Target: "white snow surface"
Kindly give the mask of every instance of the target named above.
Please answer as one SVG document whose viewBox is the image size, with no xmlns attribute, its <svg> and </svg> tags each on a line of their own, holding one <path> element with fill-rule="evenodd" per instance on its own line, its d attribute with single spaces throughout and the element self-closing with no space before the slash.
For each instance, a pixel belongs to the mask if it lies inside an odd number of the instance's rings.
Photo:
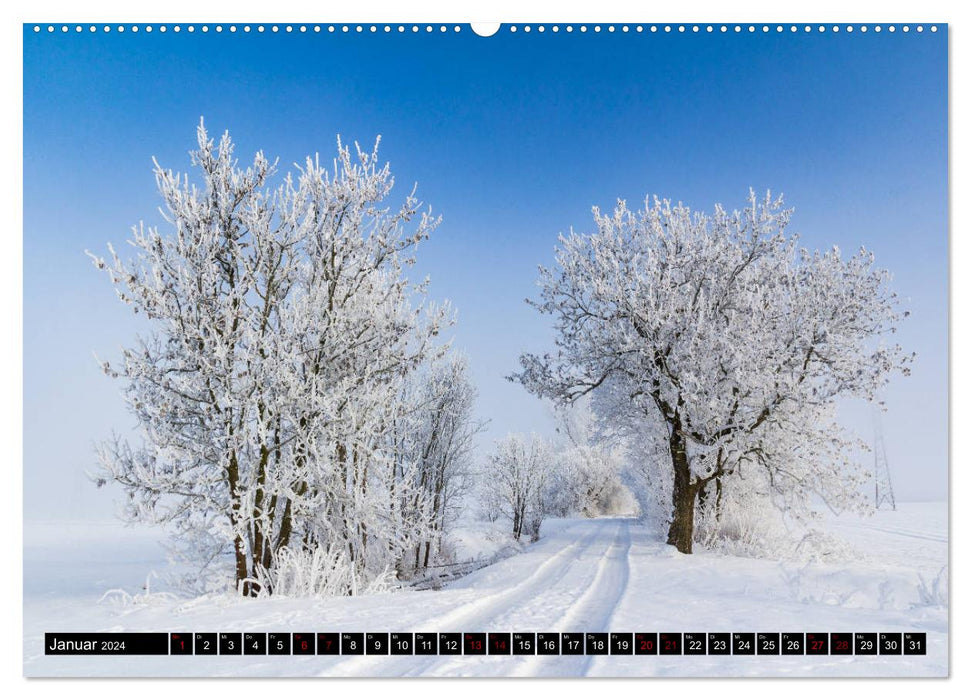
<svg viewBox="0 0 971 700">
<path fill-rule="evenodd" d="M 638 521 L 625 518 L 567 519 L 544 522 L 540 540 L 514 555 L 438 590 L 409 590 L 347 598 L 249 600 L 227 595 L 190 599 L 162 591 L 161 577 L 168 568 L 157 531 L 65 522 L 25 523 L 24 566 L 24 674 L 28 676 L 883 676 L 946 676 L 948 672 L 948 608 L 920 594 L 920 586 L 946 580 L 948 555 L 947 503 L 907 503 L 865 519 L 849 516 L 827 519 L 825 529 L 845 540 L 860 556 L 835 564 L 794 564 L 705 553 L 681 555 Z M 220 632 L 243 631 L 288 632 L 596 632 L 910 632 L 927 632 L 927 656 L 358 656 L 112 657 L 43 655 L 44 632 Z M 127 594 L 104 594 L 112 589 L 123 589 Z"/>
</svg>

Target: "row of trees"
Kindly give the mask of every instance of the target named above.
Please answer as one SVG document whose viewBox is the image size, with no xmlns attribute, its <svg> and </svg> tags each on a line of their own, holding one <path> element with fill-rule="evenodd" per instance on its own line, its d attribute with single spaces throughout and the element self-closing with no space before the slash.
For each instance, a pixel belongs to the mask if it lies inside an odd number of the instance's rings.
<svg viewBox="0 0 971 700">
<path fill-rule="evenodd" d="M 497 441 L 493 451 L 485 460 L 485 468 L 480 478 L 479 490 L 487 518 L 494 521 L 502 516 L 511 522 L 513 537 L 518 540 L 525 534 L 531 541 L 538 538 L 542 521 L 546 516 L 561 517 L 575 516 L 592 517 L 607 515 L 631 514 L 637 507 L 624 480 L 625 457 L 622 447 L 599 444 L 595 417 L 587 403 L 569 410 L 557 412 L 557 431 L 563 439 L 558 445 L 536 434 L 512 433 Z"/>
<path fill-rule="evenodd" d="M 228 133 L 216 143 L 200 123 L 192 159 L 201 181 L 155 166 L 167 229 L 136 226 L 130 241 L 135 257 L 91 257 L 107 273 L 123 302 L 152 321 L 152 331 L 103 370 L 125 381 L 125 395 L 145 440 L 139 445 L 117 437 L 101 446 L 99 483 L 118 483 L 127 492 L 127 518 L 171 525 L 183 554 L 200 563 L 230 560 L 240 593 L 356 593 L 433 565 L 470 480 L 473 442 L 482 425 L 474 417 L 475 392 L 466 361 L 439 338 L 453 318 L 448 307 L 427 301 L 427 283 L 408 280 L 415 252 L 439 222 L 410 193 L 398 207 L 387 204 L 395 181 L 376 153 L 340 143 L 329 171 L 314 157 L 273 186 L 277 166 L 258 153 L 249 167 L 239 166 Z M 522 370 L 511 378 L 559 407 L 560 446 L 515 433 L 497 443 L 477 492 L 491 517 L 508 516 L 514 537 L 536 538 L 544 515 L 597 515 L 627 510 L 630 487 L 648 514 L 663 499 L 669 544 L 691 553 L 699 509 L 704 523 L 718 523 L 725 511 L 765 502 L 788 514 L 808 513 L 815 497 L 837 509 L 865 507 L 859 486 L 867 474 L 848 457 L 852 441 L 835 422 L 835 402 L 846 395 L 871 399 L 895 371 L 907 372 L 911 357 L 882 341 L 903 317 L 885 271 L 875 268 L 872 253 L 808 252 L 786 230 L 791 213 L 779 199 L 751 197 L 744 210 L 707 215 L 657 198 L 633 212 L 622 201 L 610 215 L 594 209 L 595 233 L 561 236 L 554 268 L 541 269 L 538 311 L 552 317 L 557 335 L 555 352 L 521 356 Z"/>
<path fill-rule="evenodd" d="M 815 253 L 798 246 L 798 237 L 786 234 L 791 212 L 769 195 L 760 200 L 753 192 L 744 210 L 729 212 L 718 206 L 711 216 L 656 198 L 634 212 L 622 200 L 611 214 L 594 209 L 595 233 L 561 236 L 554 268 L 540 269 L 541 298 L 531 304 L 553 319 L 557 335 L 555 353 L 522 355 L 522 370 L 512 377 L 533 393 L 566 406 L 587 395 L 593 396 L 599 412 L 643 457 L 640 495 L 669 494 L 668 542 L 685 554 L 693 550 L 696 506 L 718 510 L 727 494 L 768 494 L 789 512 L 806 511 L 814 498 L 823 498 L 833 509 L 866 508 L 859 486 L 867 474 L 848 458 L 847 437 L 834 420 L 836 400 L 851 396 L 871 400 L 894 372 L 908 373 L 910 357 L 897 345 L 882 342 L 903 316 L 886 271 L 875 268 L 873 254 L 863 249 L 845 258 L 837 248 Z"/>
<path fill-rule="evenodd" d="M 269 593 L 283 584 L 281 569 L 323 567 L 312 579 L 313 592 L 356 593 L 395 573 L 429 564 L 463 486 L 461 478 L 477 427 L 472 415 L 475 393 L 465 361 L 439 340 L 440 331 L 453 321 L 448 308 L 425 302 L 425 283 L 411 284 L 406 275 L 416 248 L 439 223 L 411 194 L 396 208 L 387 204 L 394 182 L 387 165 L 378 164 L 377 143 L 370 153 L 340 144 L 330 172 L 315 157 L 271 188 L 277 168 L 259 152 L 249 167 L 239 167 L 228 133 L 216 143 L 199 124 L 198 149 L 190 154 L 201 183 L 156 165 L 155 173 L 168 230 L 136 226 L 131 241 L 135 258 L 92 256 L 96 266 L 108 272 L 121 300 L 153 321 L 153 333 L 123 351 L 120 363 L 103 363 L 105 373 L 125 380 L 125 396 L 146 441 L 139 446 L 117 438 L 102 446 L 100 483 L 119 483 L 126 489 L 128 518 L 172 525 L 185 553 L 197 561 L 215 561 L 225 553 L 233 558 L 235 583 L 243 594 Z"/>
</svg>

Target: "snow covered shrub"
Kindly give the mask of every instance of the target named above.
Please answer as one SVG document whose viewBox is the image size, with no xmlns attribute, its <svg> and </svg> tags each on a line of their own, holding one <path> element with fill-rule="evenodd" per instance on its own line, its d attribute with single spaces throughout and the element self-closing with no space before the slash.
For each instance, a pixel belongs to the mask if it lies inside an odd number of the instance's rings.
<svg viewBox="0 0 971 700">
<path fill-rule="evenodd" d="M 787 551 L 791 551 L 790 558 L 807 563 L 829 563 L 858 562 L 862 560 L 864 556 L 843 539 L 830 533 L 811 527 L 800 536 L 798 531 L 792 533 L 789 539 L 796 542 L 794 547 L 787 547 Z"/>
<path fill-rule="evenodd" d="M 268 595 L 294 597 L 311 597 L 355 595 L 388 591 L 396 585 L 394 571 L 390 569 L 365 577 L 357 577 L 354 565 L 346 560 L 347 555 L 343 548 L 336 546 L 316 547 L 312 550 L 283 548 L 278 553 L 272 570 L 258 572 L 254 579 L 260 597 Z"/>
<path fill-rule="evenodd" d="M 146 577 L 141 593 L 131 594 L 122 589 L 112 589 L 105 592 L 97 602 L 106 603 L 125 609 L 146 607 L 154 605 L 166 605 L 178 601 L 178 597 L 169 592 L 161 591 L 152 592 L 151 579 L 157 577 L 156 571 L 151 571 Z"/>
<path fill-rule="evenodd" d="M 527 517 L 522 533 L 528 536 L 530 542 L 535 542 L 539 540 L 540 536 L 540 531 L 543 519 L 543 513 L 535 512 Z"/>
<path fill-rule="evenodd" d="M 923 575 L 918 574 L 919 580 L 917 589 L 918 595 L 919 605 L 923 607 L 936 607 L 947 608 L 949 604 L 948 566 L 944 566 L 935 576 L 931 581 L 926 580 Z"/>
<path fill-rule="evenodd" d="M 725 485 L 712 484 L 712 488 L 708 489 L 699 506 L 696 520 L 695 541 L 706 550 L 720 552 L 737 556 L 777 558 L 787 550 L 788 538 L 782 516 L 765 493 L 756 493 Z"/>
</svg>

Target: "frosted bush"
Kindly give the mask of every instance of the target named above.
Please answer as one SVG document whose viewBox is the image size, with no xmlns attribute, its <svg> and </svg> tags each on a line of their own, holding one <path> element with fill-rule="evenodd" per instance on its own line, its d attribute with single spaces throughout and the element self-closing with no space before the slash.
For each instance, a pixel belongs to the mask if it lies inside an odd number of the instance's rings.
<svg viewBox="0 0 971 700">
<path fill-rule="evenodd" d="M 780 558 L 787 549 L 791 550 L 791 545 L 780 514 L 765 500 L 752 499 L 749 503 L 740 504 L 728 501 L 723 503 L 720 510 L 713 506 L 700 509 L 696 525 L 695 542 L 708 551 L 716 551 L 737 556 Z"/>
<path fill-rule="evenodd" d="M 395 574 L 389 569 L 365 579 L 355 576 L 356 567 L 348 560 L 342 547 L 317 547 L 312 551 L 286 548 L 279 551 L 273 570 L 260 572 L 253 580 L 262 597 L 268 595 L 292 597 L 314 597 L 367 594 L 387 591 L 395 586 Z"/>
<path fill-rule="evenodd" d="M 940 607 L 947 608 L 949 603 L 948 567 L 944 566 L 931 581 L 925 579 L 923 575 L 918 574 L 919 582 L 917 588 L 919 601 L 919 605 L 923 607 Z"/>
</svg>

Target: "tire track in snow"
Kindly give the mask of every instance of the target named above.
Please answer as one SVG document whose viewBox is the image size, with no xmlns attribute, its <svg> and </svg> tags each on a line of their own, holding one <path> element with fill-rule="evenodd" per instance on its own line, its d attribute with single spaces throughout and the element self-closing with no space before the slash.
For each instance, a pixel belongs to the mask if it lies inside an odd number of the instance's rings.
<svg viewBox="0 0 971 700">
<path fill-rule="evenodd" d="M 609 625 L 620 602 L 626 593 L 630 578 L 630 564 L 629 560 L 631 548 L 630 519 L 621 520 L 614 542 L 598 563 L 596 575 L 583 594 L 559 619 L 552 627 L 553 631 L 567 632 L 572 631 L 581 632 L 610 631 Z M 513 673 L 518 676 L 586 676 L 596 656 L 543 656 L 529 656 Z"/>
<path fill-rule="evenodd" d="M 505 588 L 462 605 L 448 613 L 425 621 L 423 625 L 431 632 L 462 632 L 489 631 L 491 620 L 531 599 L 546 595 L 550 586 L 555 584 L 570 568 L 582 562 L 582 555 L 599 541 L 605 525 L 599 523 L 584 536 L 552 555 L 536 568 L 532 574 L 510 588 Z M 449 664 L 454 657 L 429 656 L 423 657 L 417 655 L 397 657 L 383 655 L 379 656 L 364 656 L 342 660 L 322 671 L 320 675 L 362 676 L 387 675 L 394 676 L 421 675 L 437 666 Z M 471 659 L 476 657 L 463 657 L 458 658 Z"/>
</svg>

